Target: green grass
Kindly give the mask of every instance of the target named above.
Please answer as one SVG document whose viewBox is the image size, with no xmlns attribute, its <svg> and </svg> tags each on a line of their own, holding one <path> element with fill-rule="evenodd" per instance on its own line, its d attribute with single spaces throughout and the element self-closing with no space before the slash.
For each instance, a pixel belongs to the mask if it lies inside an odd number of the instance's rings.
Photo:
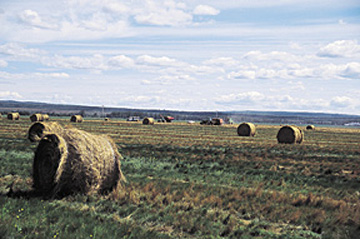
<svg viewBox="0 0 360 239">
<path fill-rule="evenodd" d="M 359 129 L 318 128 L 313 132 L 306 132 L 304 145 L 279 145 L 274 138 L 278 128 L 274 126 L 258 126 L 256 138 L 245 138 L 236 136 L 236 127 L 217 127 L 179 124 L 159 124 L 149 127 L 139 123 L 91 121 L 73 126 L 95 133 L 106 133 L 111 135 L 119 146 L 123 157 L 122 170 L 128 181 L 123 191 L 115 191 L 105 196 L 72 195 L 58 200 L 45 200 L 32 192 L 32 162 L 36 145 L 26 141 L 25 136 L 30 123 L 24 120 L 17 122 L 1 121 L 0 144 L 0 238 L 300 238 L 354 238 L 360 231 L 360 169 Z M 61 124 L 67 124 L 64 119 L 58 119 Z"/>
</svg>

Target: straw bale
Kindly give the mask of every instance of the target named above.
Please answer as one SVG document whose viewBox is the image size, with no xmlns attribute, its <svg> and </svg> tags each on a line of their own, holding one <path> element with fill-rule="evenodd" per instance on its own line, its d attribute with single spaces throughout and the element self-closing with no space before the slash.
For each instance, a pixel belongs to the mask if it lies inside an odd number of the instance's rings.
<svg viewBox="0 0 360 239">
<path fill-rule="evenodd" d="M 40 141 L 43 136 L 47 134 L 59 134 L 61 135 L 63 130 L 62 126 L 59 123 L 55 122 L 37 122 L 33 124 L 32 124 L 28 131 L 28 135 L 27 138 L 32 142 Z"/>
<path fill-rule="evenodd" d="M 44 121 L 44 118 L 42 114 L 36 113 L 38 114 L 33 114 L 29 117 L 31 121 L 31 122 L 40 121 Z"/>
<path fill-rule="evenodd" d="M 296 143 L 301 144 L 304 139 L 304 132 L 299 127 L 295 126 L 285 125 L 287 126 L 284 126 L 279 130 L 277 135 L 277 139 L 279 143 L 292 144 Z"/>
<path fill-rule="evenodd" d="M 154 118 L 148 117 L 147 117 L 143 119 L 143 124 L 148 125 L 154 125 L 155 121 Z"/>
<path fill-rule="evenodd" d="M 60 197 L 75 193 L 89 194 L 100 193 L 106 193 L 117 187 L 122 187 L 122 183 L 126 181 L 124 176 L 121 171 L 121 165 L 120 161 L 121 157 L 115 144 L 110 137 L 102 135 L 93 135 L 84 131 L 73 128 L 69 128 L 63 130 L 63 135 L 55 134 L 51 134 L 45 135 L 39 143 L 35 153 L 33 168 L 34 188 L 39 192 L 46 196 L 55 197 Z"/>
<path fill-rule="evenodd" d="M 42 117 L 43 115 L 43 120 L 46 121 L 48 121 L 50 118 L 48 114 L 43 114 Z"/>
<path fill-rule="evenodd" d="M 315 126 L 313 125 L 308 125 L 306 128 L 306 130 L 315 130 Z"/>
<path fill-rule="evenodd" d="M 19 120 L 20 118 L 20 114 L 16 112 L 17 113 L 8 113 L 7 118 L 10 120 Z"/>
<path fill-rule="evenodd" d="M 80 115 L 72 115 L 70 119 L 70 122 L 74 122 L 81 123 L 83 121 L 83 117 Z"/>
<path fill-rule="evenodd" d="M 253 123 L 249 123 L 243 122 L 245 123 L 241 123 L 238 127 L 237 130 L 238 135 L 241 136 L 253 136 L 251 137 L 255 136 L 256 132 L 256 128 L 254 124 Z"/>
</svg>

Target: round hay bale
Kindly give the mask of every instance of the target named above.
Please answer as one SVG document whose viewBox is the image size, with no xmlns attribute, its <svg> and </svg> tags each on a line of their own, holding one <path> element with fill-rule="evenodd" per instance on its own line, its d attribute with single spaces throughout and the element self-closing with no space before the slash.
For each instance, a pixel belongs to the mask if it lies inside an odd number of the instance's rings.
<svg viewBox="0 0 360 239">
<path fill-rule="evenodd" d="M 39 143 L 35 153 L 33 168 L 33 172 L 34 186 L 35 190 L 47 196 L 54 197 L 60 197 L 75 193 L 91 194 L 96 193 L 106 193 L 117 187 L 122 186 L 122 183 L 126 181 L 124 176 L 121 171 L 121 165 L 120 161 L 121 157 L 115 144 L 109 136 L 93 135 L 84 131 L 72 128 L 73 129 L 64 129 L 62 137 L 58 134 L 49 134 L 44 136 Z"/>
<path fill-rule="evenodd" d="M 43 120 L 46 121 L 48 121 L 50 118 L 48 114 L 43 114 L 42 117 L 43 115 Z"/>
<path fill-rule="evenodd" d="M 296 143 L 301 144 L 304 139 L 304 133 L 299 127 L 295 126 L 285 125 L 287 126 L 284 126 L 279 130 L 277 135 L 277 139 L 279 143 L 292 144 Z"/>
<path fill-rule="evenodd" d="M 237 131 L 238 135 L 241 136 L 253 136 L 251 137 L 255 136 L 256 132 L 256 128 L 254 124 L 250 123 L 249 123 L 243 122 L 245 123 L 242 123 L 238 126 Z"/>
<path fill-rule="evenodd" d="M 306 128 L 306 130 L 315 130 L 315 126 L 313 125 L 308 125 Z"/>
<path fill-rule="evenodd" d="M 17 113 L 8 113 L 7 118 L 10 120 L 19 120 L 20 118 L 20 114 L 16 112 Z"/>
<path fill-rule="evenodd" d="M 149 117 L 145 117 L 147 118 L 144 118 L 142 123 L 146 125 L 154 125 L 155 121 L 154 118 Z"/>
<path fill-rule="evenodd" d="M 72 115 L 70 119 L 70 122 L 74 122 L 79 123 L 83 122 L 83 117 L 80 115 Z"/>
<path fill-rule="evenodd" d="M 110 121 L 110 118 L 104 118 L 104 121 Z"/>
<path fill-rule="evenodd" d="M 29 117 L 31 121 L 31 122 L 42 121 L 44 120 L 44 118 L 42 114 L 36 113 L 38 114 L 33 114 Z"/>
<path fill-rule="evenodd" d="M 27 138 L 32 142 L 40 141 L 43 136 L 47 134 L 62 134 L 63 128 L 59 123 L 55 122 L 37 122 L 33 124 L 32 125 L 28 130 L 28 134 Z"/>
</svg>

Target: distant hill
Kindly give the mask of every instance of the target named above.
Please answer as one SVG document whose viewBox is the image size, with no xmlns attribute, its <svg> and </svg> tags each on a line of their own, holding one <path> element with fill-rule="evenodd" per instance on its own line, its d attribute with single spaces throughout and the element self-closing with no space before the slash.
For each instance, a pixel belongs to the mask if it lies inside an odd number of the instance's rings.
<svg viewBox="0 0 360 239">
<path fill-rule="evenodd" d="M 101 117 L 126 118 L 130 116 L 151 117 L 159 119 L 161 115 L 170 115 L 176 118 L 174 120 L 199 120 L 218 117 L 226 120 L 231 118 L 236 123 L 246 121 L 256 123 L 289 124 L 307 124 L 330 125 L 348 125 L 355 126 L 359 125 L 360 120 L 360 116 L 355 115 L 320 113 L 300 112 L 278 112 L 256 111 L 205 111 L 184 111 L 162 110 L 157 110 L 135 109 L 110 107 L 102 108 L 102 107 L 78 105 L 53 104 L 37 102 L 4 101 L 0 101 L 0 112 L 3 114 L 13 111 L 19 112 L 22 115 L 29 115 L 35 113 L 46 113 L 50 115 L 61 116 L 66 116 L 74 114 L 80 114 L 86 117 Z"/>
</svg>

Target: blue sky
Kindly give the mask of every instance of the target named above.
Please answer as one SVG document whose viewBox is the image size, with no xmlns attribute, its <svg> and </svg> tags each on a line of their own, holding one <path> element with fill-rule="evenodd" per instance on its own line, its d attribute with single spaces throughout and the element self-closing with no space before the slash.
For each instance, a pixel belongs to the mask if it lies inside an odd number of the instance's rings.
<svg viewBox="0 0 360 239">
<path fill-rule="evenodd" d="M 360 2 L 356 0 L 321 0 L 317 1 L 299 0 L 218 1 L 186 0 L 182 1 L 164 0 L 75 0 L 49 1 L 1 0 L 0 5 L 0 100 L 39 101 L 43 102 L 157 109 L 198 110 L 241 110 L 300 111 L 360 114 Z"/>
</svg>

